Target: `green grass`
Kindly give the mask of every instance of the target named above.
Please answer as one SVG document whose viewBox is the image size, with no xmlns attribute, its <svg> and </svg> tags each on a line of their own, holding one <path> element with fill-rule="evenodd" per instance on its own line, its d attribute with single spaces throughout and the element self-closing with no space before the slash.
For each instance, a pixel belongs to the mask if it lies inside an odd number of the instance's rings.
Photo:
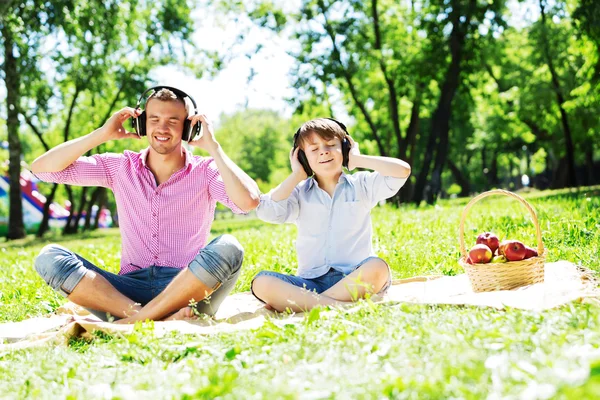
<svg viewBox="0 0 600 400">
<path fill-rule="evenodd" d="M 109 398 L 397 398 L 595 398 L 600 392 L 600 309 L 591 305 L 574 304 L 543 312 L 462 307 L 401 305 L 384 307 L 363 300 L 355 313 L 342 310 L 314 312 L 302 324 L 279 327 L 271 322 L 253 331 L 211 336 L 173 335 L 155 338 L 151 323 L 138 327 L 132 335 L 122 336 L 97 335 L 93 340 L 73 339 L 69 346 L 47 347 L 0 354 L 0 394 L 10 397 Z M 378 207 L 373 214 L 376 252 L 390 262 L 395 278 L 427 274 L 455 274 L 463 272 L 456 262 L 459 256 L 458 227 L 465 200 L 457 199 L 429 207 Z M 120 248 L 118 230 L 108 230 L 76 238 L 53 237 L 43 241 L 32 239 L 0 244 L 0 321 L 20 320 L 49 313 L 65 301 L 47 287 L 32 268 L 32 260 L 44 244 L 57 241 L 109 270 L 117 271 Z M 598 189 L 531 193 L 527 197 L 538 213 L 549 261 L 566 259 L 598 271 L 600 266 L 600 198 Z M 233 233 L 246 248 L 244 271 L 234 291 L 248 290 L 252 276 L 264 268 L 293 273 L 296 260 L 294 246 L 296 227 L 269 225 L 253 219 L 215 221 L 212 234 Z M 514 200 L 496 198 L 480 201 L 471 211 L 465 227 L 468 248 L 479 232 L 488 230 L 535 245 L 534 230 L 526 210 Z"/>
</svg>

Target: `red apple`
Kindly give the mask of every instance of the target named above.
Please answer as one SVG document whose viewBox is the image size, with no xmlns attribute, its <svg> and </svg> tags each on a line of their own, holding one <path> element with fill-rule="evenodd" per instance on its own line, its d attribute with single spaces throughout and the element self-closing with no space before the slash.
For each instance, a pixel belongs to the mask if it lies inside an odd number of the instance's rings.
<svg viewBox="0 0 600 400">
<path fill-rule="evenodd" d="M 505 240 L 500 244 L 499 248 L 499 252 L 506 257 L 508 261 L 519 261 L 524 259 L 526 255 L 526 246 L 519 241 L 513 240 Z"/>
<path fill-rule="evenodd" d="M 484 244 L 488 246 L 492 252 L 493 253 L 495 253 L 499 246 L 499 240 L 497 236 L 493 233 L 489 232 L 487 232 L 480 234 L 477 238 L 476 243 L 479 244 Z"/>
<path fill-rule="evenodd" d="M 466 259 L 466 263 L 472 265 L 473 265 L 473 263 L 470 257 L 471 256 L 467 256 Z"/>
<path fill-rule="evenodd" d="M 469 256 L 473 263 L 489 263 L 492 258 L 493 254 L 491 250 L 487 245 L 483 244 L 477 244 L 469 251 Z"/>
<path fill-rule="evenodd" d="M 528 259 L 533 257 L 537 257 L 539 255 L 536 249 L 534 249 L 528 246 L 525 246 L 526 252 L 525 258 L 523 259 Z"/>
</svg>

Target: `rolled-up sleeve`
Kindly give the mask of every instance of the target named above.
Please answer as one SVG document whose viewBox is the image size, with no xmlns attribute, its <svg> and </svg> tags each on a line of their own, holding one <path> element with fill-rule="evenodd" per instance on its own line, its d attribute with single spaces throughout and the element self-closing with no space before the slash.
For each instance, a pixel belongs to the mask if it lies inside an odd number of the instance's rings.
<svg viewBox="0 0 600 400">
<path fill-rule="evenodd" d="M 299 204 L 298 197 L 299 191 L 297 187 L 296 187 L 287 199 L 276 201 L 272 200 L 271 193 L 261 195 L 259 205 L 256 210 L 258 218 L 264 221 L 277 224 L 288 223 L 295 223 L 298 217 L 299 211 Z"/>
<path fill-rule="evenodd" d="M 359 172 L 360 175 L 359 180 L 361 188 L 371 207 L 374 207 L 379 201 L 393 197 L 406 182 L 408 178 L 399 178 L 381 175 L 379 172 Z"/>
<path fill-rule="evenodd" d="M 63 170 L 58 172 L 38 172 L 33 174 L 41 181 L 82 186 L 100 186 L 113 189 L 113 179 L 124 160 L 124 155 L 112 153 L 104 153 L 86 157 L 81 157 Z"/>
<path fill-rule="evenodd" d="M 220 202 L 232 210 L 235 214 L 248 214 L 236 205 L 229 197 L 226 192 L 225 185 L 218 169 L 213 159 L 209 164 L 207 169 L 209 193 L 212 198 Z"/>
</svg>

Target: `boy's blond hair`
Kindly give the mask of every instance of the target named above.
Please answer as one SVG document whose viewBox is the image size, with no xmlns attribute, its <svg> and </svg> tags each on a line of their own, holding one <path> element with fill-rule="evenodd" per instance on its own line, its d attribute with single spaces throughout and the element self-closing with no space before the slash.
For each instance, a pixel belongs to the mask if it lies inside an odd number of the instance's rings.
<svg viewBox="0 0 600 400">
<path fill-rule="evenodd" d="M 306 142 L 313 132 L 314 133 L 324 140 L 328 141 L 337 137 L 342 143 L 347 134 L 340 125 L 331 119 L 323 118 L 317 118 L 309 121 L 303 124 L 298 131 L 297 145 L 302 149 L 304 149 Z"/>
</svg>

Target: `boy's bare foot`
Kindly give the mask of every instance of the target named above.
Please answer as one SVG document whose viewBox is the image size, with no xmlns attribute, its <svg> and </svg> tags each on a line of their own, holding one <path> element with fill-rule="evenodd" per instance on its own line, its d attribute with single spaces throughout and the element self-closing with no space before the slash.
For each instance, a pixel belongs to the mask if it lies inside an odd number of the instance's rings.
<svg viewBox="0 0 600 400">
<path fill-rule="evenodd" d="M 191 307 L 187 306 L 189 307 L 184 307 L 175 313 L 163 319 L 163 321 L 177 320 L 181 320 L 190 319 L 194 317 L 194 314 Z"/>
</svg>

